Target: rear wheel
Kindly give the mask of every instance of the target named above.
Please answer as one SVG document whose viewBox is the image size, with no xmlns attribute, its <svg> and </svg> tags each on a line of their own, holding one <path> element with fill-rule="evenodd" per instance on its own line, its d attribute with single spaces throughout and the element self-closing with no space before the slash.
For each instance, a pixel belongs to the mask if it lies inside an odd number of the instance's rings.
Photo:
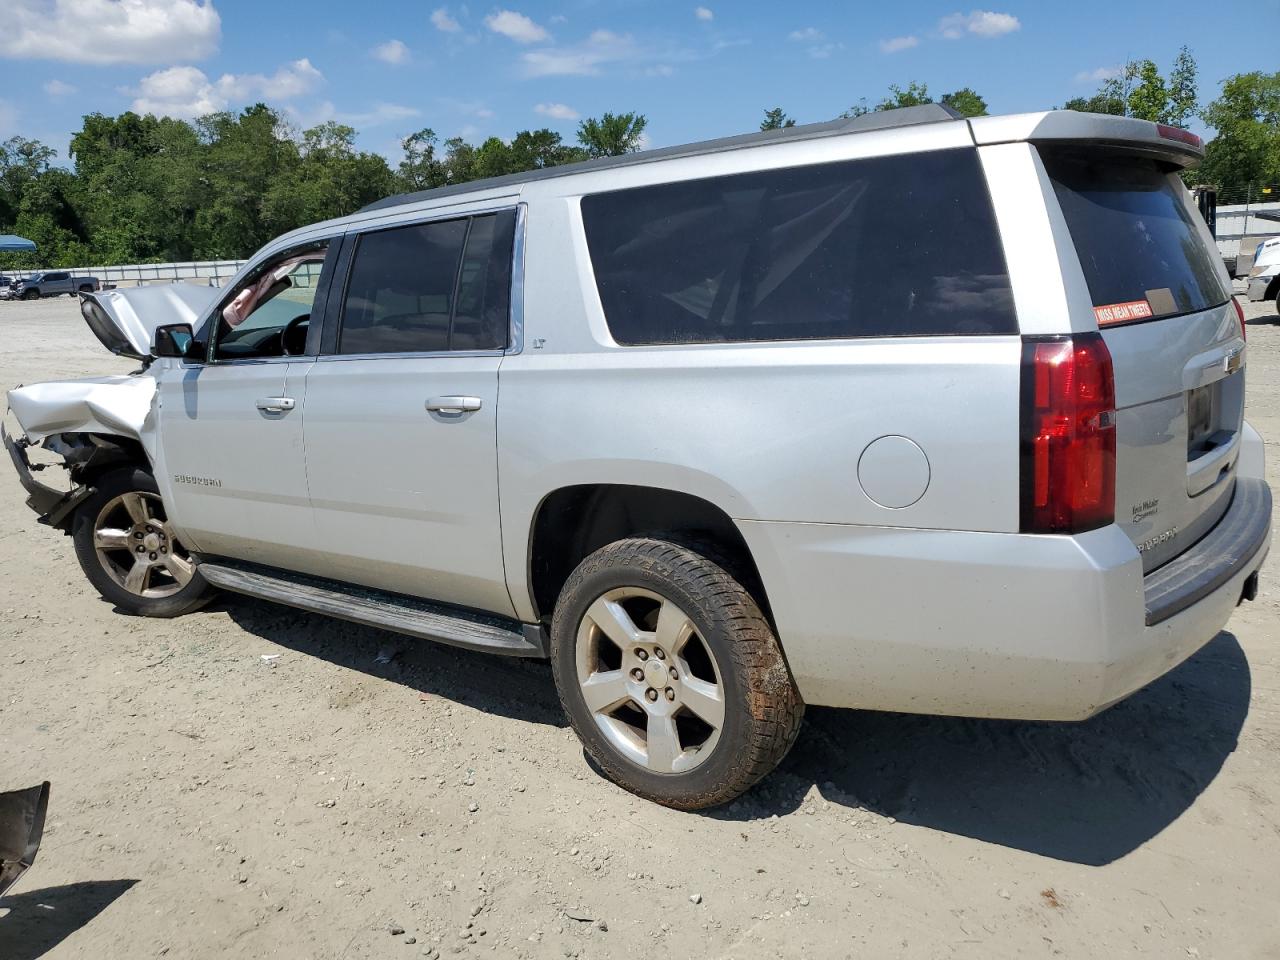
<svg viewBox="0 0 1280 960">
<path fill-rule="evenodd" d="M 96 484 L 97 489 L 77 511 L 73 534 L 77 557 L 87 577 L 103 597 L 122 609 L 143 616 L 174 617 L 198 608 L 208 600 L 212 592 L 172 528 L 152 475 L 138 468 L 125 468 L 103 475 Z"/>
<path fill-rule="evenodd" d="M 681 809 L 701 809 L 730 801 L 773 770 L 795 742 L 804 707 L 772 630 L 752 597 L 728 572 L 704 556 L 676 543 L 647 538 L 618 541 L 592 554 L 572 574 L 559 597 L 552 627 L 552 664 L 563 705 L 590 758 L 616 783 L 647 799 Z"/>
</svg>

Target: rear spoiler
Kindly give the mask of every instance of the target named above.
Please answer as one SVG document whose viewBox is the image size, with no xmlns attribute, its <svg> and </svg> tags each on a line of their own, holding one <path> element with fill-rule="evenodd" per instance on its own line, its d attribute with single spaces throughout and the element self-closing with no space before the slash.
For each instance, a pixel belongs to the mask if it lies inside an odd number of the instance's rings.
<svg viewBox="0 0 1280 960">
<path fill-rule="evenodd" d="M 1065 110 L 975 118 L 969 121 L 975 143 L 981 145 L 1015 142 L 1096 144 L 1120 147 L 1132 152 L 1155 156 L 1183 167 L 1193 166 L 1204 158 L 1204 146 L 1199 136 L 1181 128 L 1139 119 Z"/>
</svg>

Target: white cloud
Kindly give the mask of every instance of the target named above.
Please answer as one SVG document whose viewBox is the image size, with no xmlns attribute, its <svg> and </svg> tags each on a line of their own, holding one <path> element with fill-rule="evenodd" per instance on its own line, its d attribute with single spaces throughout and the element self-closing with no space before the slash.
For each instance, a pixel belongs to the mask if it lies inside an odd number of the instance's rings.
<svg viewBox="0 0 1280 960">
<path fill-rule="evenodd" d="M 938 31 L 946 39 L 961 39 L 966 33 L 985 38 L 991 38 L 1017 31 L 1021 26 L 1019 19 L 1011 14 L 988 11 L 976 10 L 968 14 L 956 13 L 942 18 L 938 24 Z"/>
<path fill-rule="evenodd" d="M 77 88 L 73 86 L 55 78 L 43 84 L 43 88 L 47 94 L 53 97 L 60 97 L 69 95 L 77 92 Z"/>
<path fill-rule="evenodd" d="M 698 20 L 706 22 L 712 21 L 714 18 L 714 14 L 712 10 L 704 6 L 700 6 L 694 9 L 695 16 Z"/>
<path fill-rule="evenodd" d="M 561 103 L 539 103 L 534 107 L 534 111 L 539 114 L 554 119 L 568 121 L 580 119 L 580 114 L 568 105 Z"/>
<path fill-rule="evenodd" d="M 607 30 L 595 30 L 584 43 L 571 47 L 562 47 L 526 52 L 521 58 L 525 75 L 531 77 L 566 75 L 597 75 L 604 64 L 632 59 L 637 56 L 638 52 L 630 36 L 620 35 Z"/>
<path fill-rule="evenodd" d="M 515 11 L 501 10 L 485 18 L 485 23 L 491 31 L 501 34 L 519 43 L 527 44 L 545 41 L 549 36 L 548 31 L 528 17 Z"/>
<path fill-rule="evenodd" d="M 442 7 L 435 10 L 430 17 L 431 23 L 439 30 L 443 32 L 459 32 L 461 28 L 460 24 L 454 17 L 450 15 L 447 9 Z"/>
<path fill-rule="evenodd" d="M 410 57 L 409 49 L 403 42 L 397 39 L 393 39 L 375 47 L 370 51 L 371 56 L 388 64 L 397 65 L 407 62 Z"/>
<path fill-rule="evenodd" d="M 327 121 L 332 121 L 352 126 L 361 131 L 367 129 L 412 119 L 421 116 L 421 111 L 413 107 L 383 102 L 375 102 L 369 109 L 362 111 L 340 111 L 331 101 L 325 100 L 313 109 L 303 111 L 286 106 L 286 112 L 297 127 L 308 128 Z"/>
<path fill-rule="evenodd" d="M 0 22 L 0 57 L 57 60 L 94 64 L 148 64 L 202 59 L 216 52 L 220 37 L 220 18 L 211 0 L 27 0 L 6 0 Z"/>
<path fill-rule="evenodd" d="M 175 66 L 151 73 L 141 80 L 132 107 L 135 112 L 185 118 L 196 117 L 226 109 L 234 103 L 243 103 L 256 98 L 272 101 L 287 101 L 310 92 L 323 81 L 323 76 L 307 59 L 303 58 L 281 67 L 271 76 L 260 74 L 225 74 L 213 81 L 200 69 L 190 66 Z"/>
<path fill-rule="evenodd" d="M 1091 71 L 1081 71 L 1075 75 L 1074 81 L 1081 84 L 1088 83 L 1099 83 L 1120 76 L 1123 72 L 1123 67 L 1100 67 Z"/>
<path fill-rule="evenodd" d="M 880 50 L 884 53 L 894 53 L 916 47 L 919 42 L 918 38 L 913 35 L 907 35 L 881 40 L 879 43 Z"/>
<path fill-rule="evenodd" d="M 794 42 L 814 42 L 822 40 L 825 34 L 811 26 L 792 31 L 787 38 Z"/>
<path fill-rule="evenodd" d="M 813 59 L 828 59 L 835 53 L 844 49 L 843 43 L 824 43 L 812 46 L 808 50 L 808 55 Z"/>
</svg>

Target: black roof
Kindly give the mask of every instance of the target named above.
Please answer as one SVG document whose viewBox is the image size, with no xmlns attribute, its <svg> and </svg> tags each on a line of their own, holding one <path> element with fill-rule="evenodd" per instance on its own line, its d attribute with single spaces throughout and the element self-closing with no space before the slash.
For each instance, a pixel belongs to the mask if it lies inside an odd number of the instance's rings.
<svg viewBox="0 0 1280 960">
<path fill-rule="evenodd" d="M 387 197 L 361 208 L 360 213 L 412 203 L 606 169 L 631 166 L 662 160 L 690 157 L 767 144 L 807 140 L 907 126 L 963 119 L 962 115 L 948 106 L 935 103 L 874 112 L 851 118 L 741 135 L 556 166 Z"/>
</svg>

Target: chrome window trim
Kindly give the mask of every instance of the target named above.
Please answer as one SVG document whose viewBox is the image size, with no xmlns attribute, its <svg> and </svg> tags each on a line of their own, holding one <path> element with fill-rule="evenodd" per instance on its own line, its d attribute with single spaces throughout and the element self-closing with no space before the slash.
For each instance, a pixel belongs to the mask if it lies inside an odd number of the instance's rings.
<svg viewBox="0 0 1280 960">
<path fill-rule="evenodd" d="M 416 352 L 394 352 L 351 354 L 336 354 L 320 355 L 314 359 L 318 362 L 335 362 L 365 360 L 420 359 L 483 357 L 500 357 L 504 355 L 503 350 L 455 350 Z"/>
<path fill-rule="evenodd" d="M 527 203 L 521 202 L 516 205 L 516 221 L 514 229 L 509 299 L 509 344 L 504 352 L 508 355 L 517 355 L 523 352 L 524 341 L 525 255 L 525 235 L 527 215 Z"/>
</svg>

